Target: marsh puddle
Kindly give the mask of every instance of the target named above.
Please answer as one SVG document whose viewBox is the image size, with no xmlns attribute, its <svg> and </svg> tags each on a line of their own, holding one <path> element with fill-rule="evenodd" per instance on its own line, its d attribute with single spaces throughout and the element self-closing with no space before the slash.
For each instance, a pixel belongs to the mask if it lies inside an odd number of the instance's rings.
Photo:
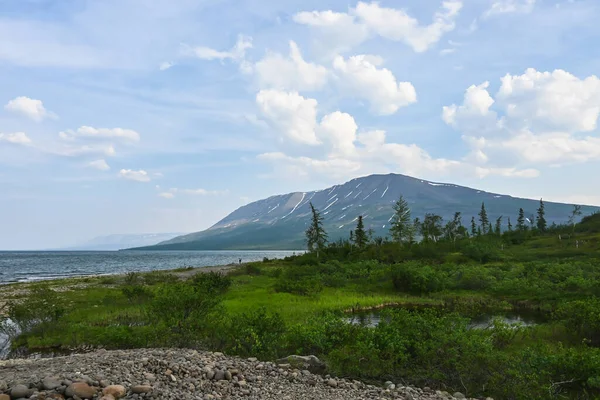
<svg viewBox="0 0 600 400">
<path fill-rule="evenodd" d="M 481 330 L 493 327 L 494 321 L 497 320 L 508 325 L 528 327 L 535 326 L 545 322 L 544 317 L 537 313 L 512 311 L 501 313 L 495 312 L 485 313 L 471 319 L 469 326 L 470 329 L 476 329 Z M 385 317 L 384 313 L 380 310 L 375 311 L 359 312 L 345 318 L 348 323 L 355 325 L 361 325 L 369 327 L 376 327 Z"/>
</svg>

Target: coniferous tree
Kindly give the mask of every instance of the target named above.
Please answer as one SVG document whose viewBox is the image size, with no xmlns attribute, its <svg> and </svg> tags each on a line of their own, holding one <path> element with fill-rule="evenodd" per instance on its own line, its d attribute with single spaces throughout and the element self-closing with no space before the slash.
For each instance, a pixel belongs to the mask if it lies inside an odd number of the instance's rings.
<svg viewBox="0 0 600 400">
<path fill-rule="evenodd" d="M 481 226 L 482 234 L 484 234 L 485 235 L 488 231 L 489 221 L 486 209 L 485 210 L 485 205 L 482 201 L 481 211 L 480 209 L 479 215 L 479 219 Z"/>
<path fill-rule="evenodd" d="M 545 206 L 543 200 L 544 199 L 540 199 L 540 205 L 537 211 L 537 227 L 540 232 L 545 232 L 547 228 L 547 222 L 545 218 Z"/>
<path fill-rule="evenodd" d="M 472 217 L 471 222 L 471 236 L 474 237 L 476 236 L 478 232 L 477 231 L 477 226 L 476 224 L 475 217 Z"/>
<path fill-rule="evenodd" d="M 532 229 L 533 231 L 536 222 L 535 217 L 532 213 L 528 219 L 530 224 L 531 231 Z"/>
<path fill-rule="evenodd" d="M 523 208 L 520 208 L 518 217 L 517 222 L 517 230 L 520 231 L 525 231 L 526 229 L 524 212 Z"/>
<path fill-rule="evenodd" d="M 363 216 L 359 216 L 358 219 L 357 226 L 354 232 L 354 242 L 357 247 L 361 249 L 365 247 L 368 241 L 367 233 L 364 228 Z"/>
<path fill-rule="evenodd" d="M 416 217 L 413 222 L 413 235 L 414 235 L 421 232 L 421 224 L 422 226 L 420 219 L 417 217 Z"/>
<path fill-rule="evenodd" d="M 414 228 L 411 222 L 411 213 L 407 201 L 401 196 L 393 206 L 394 212 L 392 219 L 392 224 L 390 229 L 390 233 L 392 240 L 399 243 L 410 242 L 413 236 L 412 232 Z"/>
<path fill-rule="evenodd" d="M 317 258 L 318 260 L 320 253 L 327 243 L 328 236 L 323 227 L 323 218 L 318 210 L 316 210 L 311 201 L 310 205 L 312 216 L 310 225 L 306 232 L 306 236 L 307 240 L 308 250 L 312 252 L 316 250 Z"/>
<path fill-rule="evenodd" d="M 499 236 L 501 235 L 501 225 L 503 216 L 499 216 L 501 217 L 497 218 L 495 225 L 495 231 L 494 233 Z"/>
<path fill-rule="evenodd" d="M 510 217 L 508 217 L 508 231 L 511 232 L 512 232 L 513 228 Z"/>
<path fill-rule="evenodd" d="M 430 241 L 437 242 L 442 234 L 442 224 L 443 218 L 438 215 L 427 213 L 421 226 L 421 232 L 424 241 Z"/>
<path fill-rule="evenodd" d="M 573 209 L 569 217 L 569 223 L 572 227 L 572 232 L 574 233 L 576 221 L 576 218 L 582 214 L 580 205 L 575 205 L 574 204 Z"/>
</svg>

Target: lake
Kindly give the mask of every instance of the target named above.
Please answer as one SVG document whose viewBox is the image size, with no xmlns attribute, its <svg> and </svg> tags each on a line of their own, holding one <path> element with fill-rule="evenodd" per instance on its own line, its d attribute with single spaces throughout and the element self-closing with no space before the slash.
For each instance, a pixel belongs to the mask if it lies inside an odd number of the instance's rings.
<svg viewBox="0 0 600 400">
<path fill-rule="evenodd" d="M 197 267 L 225 265 L 233 263 L 238 263 L 240 259 L 244 262 L 262 261 L 265 256 L 270 259 L 281 258 L 295 254 L 303 253 L 305 251 L 114 251 L 92 252 L 80 251 L 82 252 L 0 252 L 0 284 L 19 282 L 27 282 L 81 276 L 115 274 L 139 271 L 165 270 L 192 266 Z"/>
</svg>

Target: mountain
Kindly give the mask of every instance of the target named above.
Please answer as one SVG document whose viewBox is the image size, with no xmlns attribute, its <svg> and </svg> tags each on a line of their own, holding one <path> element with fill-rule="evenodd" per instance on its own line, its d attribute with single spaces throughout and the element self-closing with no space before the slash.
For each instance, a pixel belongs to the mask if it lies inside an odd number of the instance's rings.
<svg viewBox="0 0 600 400">
<path fill-rule="evenodd" d="M 367 229 L 372 228 L 376 235 L 384 236 L 388 233 L 394 202 L 402 195 L 408 201 L 413 217 L 423 218 L 426 213 L 436 213 L 448 221 L 457 211 L 462 213 L 464 226 L 470 226 L 471 217 L 477 215 L 484 201 L 492 224 L 499 216 L 504 216 L 503 225 L 507 225 L 507 216 L 515 226 L 519 208 L 523 208 L 527 217 L 535 215 L 539 204 L 538 200 L 516 198 L 506 195 L 492 193 L 451 184 L 432 182 L 397 174 L 375 175 L 354 179 L 346 183 L 317 191 L 292 193 L 270 197 L 241 207 L 207 230 L 174 238 L 148 248 L 154 250 L 189 250 L 260 249 L 305 249 L 304 234 L 310 219 L 309 201 L 323 214 L 325 227 L 331 240 L 349 236 L 349 232 L 355 228 L 357 216 L 362 215 Z M 573 205 L 545 202 L 547 223 L 566 223 Z M 584 215 L 600 210 L 599 207 L 585 206 L 581 208 Z"/>
<path fill-rule="evenodd" d="M 90 240 L 61 250 L 78 251 L 111 251 L 134 247 L 151 246 L 171 239 L 182 235 L 182 233 L 152 233 L 148 234 L 115 234 L 97 237 Z"/>
</svg>

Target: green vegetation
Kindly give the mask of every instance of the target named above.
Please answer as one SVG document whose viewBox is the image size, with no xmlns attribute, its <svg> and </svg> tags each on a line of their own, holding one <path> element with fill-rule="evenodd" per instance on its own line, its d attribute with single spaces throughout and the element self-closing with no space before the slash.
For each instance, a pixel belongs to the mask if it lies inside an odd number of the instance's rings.
<svg viewBox="0 0 600 400">
<path fill-rule="evenodd" d="M 13 344 L 32 350 L 66 348 L 88 345 L 118 348 L 157 346 L 182 346 L 224 351 L 229 354 L 274 359 L 292 354 L 314 354 L 326 360 L 331 374 L 377 382 L 394 380 L 477 396 L 507 399 L 600 398 L 600 214 L 586 216 L 577 224 L 577 206 L 567 226 L 545 226 L 543 201 L 534 224 L 520 209 L 515 230 L 501 231 L 501 218 L 490 220 L 482 204 L 479 226 L 473 218 L 470 231 L 462 225 L 460 212 L 446 223 L 436 214 L 427 214 L 423 221 L 411 221 L 409 208 L 399 200 L 391 230 L 393 240 L 369 237 L 360 220 L 350 239 L 327 244 L 316 208 L 307 235 L 312 251 L 300 256 L 245 265 L 226 276 L 215 273 L 193 275 L 186 280 L 165 272 L 77 280 L 76 290 L 57 290 L 69 286 L 68 280 L 31 284 L 32 293 L 8 304 L 7 315 L 14 324 L 3 323 L 0 328 L 14 338 Z M 472 329 L 471 319 L 485 315 L 502 315 L 507 312 L 534 313 L 542 323 L 532 326 L 510 326 L 496 319 L 488 329 Z M 375 326 L 348 323 L 348 313 L 381 308 L 380 322 Z M 422 240 L 416 243 L 413 232 L 419 232 Z"/>
</svg>

